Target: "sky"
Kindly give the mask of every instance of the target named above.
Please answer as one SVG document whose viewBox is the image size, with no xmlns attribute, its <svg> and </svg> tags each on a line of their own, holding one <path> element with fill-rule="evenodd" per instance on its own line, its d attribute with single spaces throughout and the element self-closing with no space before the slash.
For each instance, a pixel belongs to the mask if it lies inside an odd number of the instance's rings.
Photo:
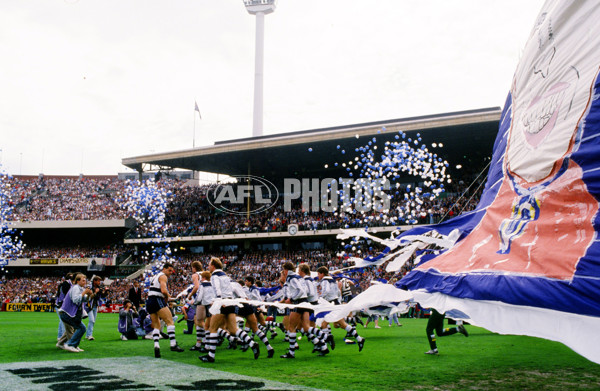
<svg viewBox="0 0 600 391">
<path fill-rule="evenodd" d="M 131 170 L 120 164 L 123 158 L 211 145 L 216 141 L 252 136 L 255 17 L 247 13 L 241 0 L 26 0 L 0 2 L 0 169 L 13 175 L 114 175 Z M 544 1 L 540 0 L 362 0 L 279 0 L 275 12 L 265 17 L 264 96 L 264 135 L 504 105 L 518 59 Z M 197 102 L 202 119 L 193 108 Z"/>
</svg>

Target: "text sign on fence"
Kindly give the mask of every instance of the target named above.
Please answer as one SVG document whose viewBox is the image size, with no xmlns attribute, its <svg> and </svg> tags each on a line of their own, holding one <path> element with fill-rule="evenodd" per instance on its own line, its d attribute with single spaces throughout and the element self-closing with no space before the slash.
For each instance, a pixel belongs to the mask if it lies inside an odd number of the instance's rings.
<svg viewBox="0 0 600 391">
<path fill-rule="evenodd" d="M 52 308 L 51 304 L 45 303 L 6 303 L 6 311 L 11 312 L 19 312 L 17 311 L 26 312 L 51 312 Z"/>
</svg>

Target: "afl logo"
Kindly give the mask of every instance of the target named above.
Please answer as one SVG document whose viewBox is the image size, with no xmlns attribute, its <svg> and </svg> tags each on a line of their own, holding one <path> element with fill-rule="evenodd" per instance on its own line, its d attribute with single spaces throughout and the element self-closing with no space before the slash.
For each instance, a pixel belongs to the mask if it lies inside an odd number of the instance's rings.
<svg viewBox="0 0 600 391">
<path fill-rule="evenodd" d="M 232 176 L 236 179 L 235 183 L 220 184 L 207 192 L 207 199 L 211 205 L 222 212 L 239 215 L 262 213 L 275 205 L 279 197 L 278 191 L 274 184 L 263 178 L 252 176 Z"/>
</svg>

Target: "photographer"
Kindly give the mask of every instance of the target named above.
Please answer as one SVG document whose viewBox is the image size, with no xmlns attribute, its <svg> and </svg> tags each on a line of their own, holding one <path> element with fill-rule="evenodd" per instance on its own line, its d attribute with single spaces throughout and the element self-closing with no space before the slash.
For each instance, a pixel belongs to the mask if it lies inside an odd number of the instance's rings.
<svg viewBox="0 0 600 391">
<path fill-rule="evenodd" d="M 58 333 L 57 340 L 60 340 L 65 333 L 65 327 L 62 321 L 58 312 L 62 305 L 65 297 L 68 293 L 72 286 L 74 282 L 75 275 L 69 271 L 66 275 L 62 282 L 59 285 L 55 300 L 56 306 L 56 311 L 59 316 L 59 320 Z"/>
<path fill-rule="evenodd" d="M 81 321 L 84 299 L 93 293 L 90 289 L 84 288 L 86 283 L 86 278 L 84 274 L 78 273 L 75 277 L 73 286 L 65 297 L 59 313 L 61 319 L 65 325 L 66 331 L 57 346 L 65 350 L 72 352 L 82 352 L 83 350 L 78 347 L 82 338 L 86 331 L 86 327 Z"/>
<path fill-rule="evenodd" d="M 91 288 L 92 293 L 86 306 L 86 310 L 88 314 L 88 321 L 86 337 L 90 341 L 94 340 L 93 333 L 94 326 L 97 316 L 99 301 L 100 297 L 105 298 L 106 296 L 105 288 L 102 284 L 102 279 L 98 276 L 94 276 L 92 279 L 90 290 Z"/>
<path fill-rule="evenodd" d="M 125 300 L 124 305 L 119 312 L 119 316 L 118 329 L 121 334 L 121 339 L 123 340 L 138 339 L 134 323 L 134 318 L 139 318 L 139 315 L 135 307 L 130 300 Z"/>
</svg>

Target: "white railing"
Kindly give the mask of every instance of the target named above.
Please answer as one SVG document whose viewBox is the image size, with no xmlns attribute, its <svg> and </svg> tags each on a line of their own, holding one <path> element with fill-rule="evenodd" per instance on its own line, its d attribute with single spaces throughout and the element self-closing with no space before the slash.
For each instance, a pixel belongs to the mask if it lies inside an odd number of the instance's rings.
<svg viewBox="0 0 600 391">
<path fill-rule="evenodd" d="M 246 6 L 266 5 L 271 5 L 275 3 L 275 0 L 244 0 L 245 7 Z"/>
</svg>

